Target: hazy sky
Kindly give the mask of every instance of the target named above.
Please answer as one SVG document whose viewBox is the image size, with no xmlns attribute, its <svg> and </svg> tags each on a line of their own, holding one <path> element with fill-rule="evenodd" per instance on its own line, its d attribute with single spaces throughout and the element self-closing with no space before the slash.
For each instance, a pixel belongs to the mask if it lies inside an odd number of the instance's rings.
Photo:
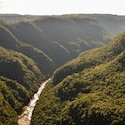
<svg viewBox="0 0 125 125">
<path fill-rule="evenodd" d="M 125 15 L 125 0 L 0 0 L 0 13 L 11 13 L 26 14 L 43 15 L 64 14 L 77 13 L 107 13 L 114 14 Z"/>
</svg>

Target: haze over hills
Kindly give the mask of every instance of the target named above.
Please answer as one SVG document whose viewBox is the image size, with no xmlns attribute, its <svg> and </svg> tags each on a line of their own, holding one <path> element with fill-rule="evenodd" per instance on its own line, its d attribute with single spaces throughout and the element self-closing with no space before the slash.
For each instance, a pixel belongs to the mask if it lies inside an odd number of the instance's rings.
<svg viewBox="0 0 125 125">
<path fill-rule="evenodd" d="M 32 16 L 28 15 L 24 16 L 18 15 L 1 15 L 1 19 L 6 23 L 10 26 L 5 27 L 20 41 L 29 44 L 39 49 L 45 53 L 49 58 L 55 62 L 55 68 L 60 66 L 66 62 L 76 57 L 82 52 L 91 48 L 99 46 L 105 43 L 111 36 L 121 32 L 124 31 L 125 23 L 124 25 L 125 20 L 124 17 L 120 16 L 106 15 L 74 15 L 52 16 Z"/>
<path fill-rule="evenodd" d="M 83 31 L 78 25 L 71 21 L 67 19 L 63 19 L 56 17 L 43 17 L 43 19 L 41 19 L 41 18 L 30 23 L 28 22 L 16 24 L 13 25 L 9 28 L 12 33 L 21 41 L 23 41 L 36 47 L 43 50 L 56 64 L 58 66 L 62 65 L 63 64 L 67 61 L 72 59 L 77 56 L 80 52 L 102 44 L 101 41 L 106 41 L 103 39 L 107 39 L 107 35 L 108 35 L 104 30 L 103 28 L 99 27 L 96 23 L 94 24 L 89 24 L 89 20 L 83 19 L 83 24 L 85 20 L 85 23 L 86 21 L 84 28 L 85 28 L 87 24 L 89 28 L 90 26 L 91 32 L 90 34 L 87 34 L 87 31 Z M 95 37 L 95 40 L 90 40 L 92 36 L 91 37 L 92 33 Z M 97 30 L 96 34 L 94 34 L 94 31 Z M 87 35 L 90 35 L 89 39 L 88 37 L 87 39 Z M 23 34 L 22 32 L 23 30 Z"/>
<path fill-rule="evenodd" d="M 102 47 L 85 52 L 78 57 L 74 60 L 69 62 L 57 70 L 54 74 L 53 80 L 47 85 L 39 100 L 33 113 L 32 122 L 31 124 L 34 125 L 54 124 L 65 125 L 83 125 L 81 124 L 90 125 L 125 125 L 125 102 L 124 104 L 125 94 L 124 82 L 125 80 L 125 32 L 116 37 L 106 45 L 102 46 Z"/>
<path fill-rule="evenodd" d="M 102 82 L 101 85 L 98 85 L 100 94 L 101 88 L 105 88 L 104 86 L 112 87 L 112 85 L 105 84 L 106 77 L 112 77 L 106 73 L 111 69 L 111 74 L 115 73 L 117 78 L 117 69 L 121 69 L 120 73 L 124 68 L 124 51 L 124 41 L 124 35 L 121 35 L 107 45 L 106 45 L 114 35 L 124 31 L 125 27 L 125 16 L 105 15 L 89 15 L 85 14 L 73 15 L 51 16 L 13 15 L 2 15 L 1 13 L 0 18 L 0 104 L 2 108 L 0 111 L 0 125 L 12 125 L 17 124 L 17 116 L 21 111 L 24 106 L 28 103 L 32 96 L 37 90 L 39 87 L 41 82 L 46 79 L 54 73 L 52 84 L 48 84 L 34 112 L 32 123 L 34 125 L 38 124 L 39 125 L 39 121 L 43 124 L 47 121 L 54 124 L 59 122 L 63 119 L 62 124 L 71 124 L 69 123 L 77 124 L 77 121 L 75 121 L 74 116 L 66 115 L 73 112 L 71 107 L 72 105 L 81 102 L 83 97 L 87 101 L 88 96 L 96 97 L 100 96 L 96 92 L 97 87 L 96 81 L 94 86 L 91 82 L 98 79 L 95 77 L 99 78 L 102 77 L 99 82 Z M 58 117 L 61 107 L 65 112 L 62 118 Z M 53 117 L 53 112 L 49 104 L 52 103 L 56 112 L 54 113 Z M 120 88 L 119 90 L 121 93 L 122 84 L 118 85 L 114 84 L 113 87 L 116 86 Z M 85 97 L 81 95 L 85 93 L 91 94 Z M 105 46 L 103 47 L 92 50 L 90 49 L 102 46 Z M 105 71 L 105 79 L 103 76 L 103 71 Z M 75 61 L 67 62 L 75 58 Z M 46 114 L 44 114 L 44 108 L 46 108 Z M 118 121 L 122 116 L 117 117 Z M 122 80 L 122 75 L 125 76 L 122 73 L 120 78 Z M 102 91 L 100 98 L 104 94 Z M 90 100 L 90 106 L 93 104 Z M 107 88 L 110 94 L 110 89 Z M 55 106 L 55 101 L 58 103 Z M 78 94 L 82 96 L 77 97 Z M 80 54 L 85 51 L 86 53 Z M 101 72 L 97 71 L 101 69 Z M 112 78 L 111 78 L 110 82 L 112 82 Z M 93 91 L 96 94 L 92 94 Z M 76 102 L 75 102 L 74 98 L 76 98 Z M 77 101 L 78 97 L 80 101 Z M 40 121 L 44 118 L 44 119 L 42 122 Z M 90 124 L 92 121 L 90 118 Z M 112 121 L 112 118 L 108 123 Z M 115 98 L 117 102 L 117 98 L 113 97 Z M 45 103 L 40 103 L 43 101 Z M 93 75 L 97 74 L 97 76 Z M 70 84 L 70 80 L 72 81 Z M 47 97 L 47 95 L 51 95 Z M 121 95 L 123 98 L 125 97 Z M 64 109 L 65 103 L 66 105 Z M 70 113 L 67 111 L 71 111 Z M 118 43 L 116 42 L 121 41 Z M 75 57 L 80 56 L 77 58 Z M 90 85 L 87 84 L 91 83 Z M 116 118 L 115 116 L 112 117 Z M 82 119 L 81 117 L 78 118 Z"/>
</svg>

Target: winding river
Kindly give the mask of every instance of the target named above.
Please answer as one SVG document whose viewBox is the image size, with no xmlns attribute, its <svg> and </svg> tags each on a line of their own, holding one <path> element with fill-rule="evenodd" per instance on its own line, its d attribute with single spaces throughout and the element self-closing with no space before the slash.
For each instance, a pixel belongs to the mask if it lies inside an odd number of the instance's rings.
<svg viewBox="0 0 125 125">
<path fill-rule="evenodd" d="M 22 113 L 18 118 L 18 125 L 30 125 L 32 114 L 37 101 L 38 100 L 39 100 L 40 95 L 42 92 L 47 82 L 48 82 L 52 79 L 47 79 L 49 80 L 44 81 L 41 85 L 37 92 L 38 93 L 35 93 L 33 97 L 30 101 L 28 105 L 24 107 L 24 111 Z"/>
</svg>

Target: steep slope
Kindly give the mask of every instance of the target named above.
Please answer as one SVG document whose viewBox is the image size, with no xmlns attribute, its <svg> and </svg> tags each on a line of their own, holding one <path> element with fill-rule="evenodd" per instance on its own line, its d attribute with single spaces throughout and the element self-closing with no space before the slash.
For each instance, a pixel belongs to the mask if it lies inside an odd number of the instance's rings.
<svg viewBox="0 0 125 125">
<path fill-rule="evenodd" d="M 90 125 L 125 125 L 125 101 L 124 103 L 125 96 L 125 90 L 124 86 L 125 76 L 125 32 L 116 37 L 109 43 L 103 47 L 88 51 L 82 54 L 76 59 L 70 62 L 56 71 L 53 78 L 52 82 L 48 84 L 40 98 L 36 107 L 33 114 L 32 121 L 32 125 L 53 124 L 68 125 L 83 125 L 81 124 Z"/>
<path fill-rule="evenodd" d="M 53 70 L 55 65 L 52 59 L 49 58 L 43 51 L 28 44 L 25 44 L 19 41 L 5 26 L 0 25 L 0 45 L 6 48 L 13 49 L 11 50 L 15 50 L 24 54 L 31 58 L 36 62 L 39 67 L 42 73 L 43 72 L 44 74 L 48 74 L 52 73 Z"/>
<path fill-rule="evenodd" d="M 68 50 L 64 47 L 62 46 L 57 42 L 52 42 L 51 43 L 52 39 L 49 39 L 49 36 L 45 36 L 47 35 L 38 27 L 33 23 L 28 23 L 30 22 L 25 23 L 23 22 L 21 23 L 12 25 L 8 28 L 10 29 L 12 33 L 14 33 L 16 37 L 20 40 L 24 42 L 32 45 L 42 50 L 43 50 L 43 52 L 47 54 L 49 58 L 50 57 L 53 60 L 56 66 L 56 67 L 60 65 L 65 64 L 63 63 L 71 59 L 71 55 L 70 55 Z"/>
<path fill-rule="evenodd" d="M 44 17 L 40 17 L 37 19 L 33 21 L 29 22 L 23 22 L 10 25 L 9 29 L 19 40 L 32 45 L 38 48 L 43 50 L 55 63 L 58 67 L 61 65 L 77 56 L 81 52 L 89 49 L 95 47 L 102 45 L 107 40 L 108 36 L 107 32 L 100 26 L 98 26 L 98 23 L 94 20 L 85 18 L 79 19 L 81 18 L 66 18 L 62 16 L 49 16 L 51 17 L 46 16 Z"/>
<path fill-rule="evenodd" d="M 33 16 L 27 15 L 23 16 L 19 15 L 1 15 L 1 19 L 5 22 L 9 24 L 8 28 L 15 37 L 20 41 L 38 48 L 54 62 L 55 64 L 50 63 L 50 68 L 51 70 L 51 65 L 54 65 L 52 69 L 52 71 L 58 67 L 62 65 L 68 61 L 75 58 L 76 57 L 82 52 L 86 50 L 100 46 L 106 42 L 111 36 L 121 32 L 124 31 L 125 25 L 125 17 L 123 16 L 110 15 L 106 14 L 101 15 L 95 14 L 91 15 L 87 14 L 72 14 L 72 15 L 50 16 Z M 45 64 L 42 68 L 46 66 Z M 42 58 L 43 62 L 45 61 Z M 46 67 L 44 70 L 47 69 Z M 49 72 L 48 70 L 47 73 Z"/>
<path fill-rule="evenodd" d="M 0 107 L 1 105 L 0 114 L 0 124 L 12 124 L 12 125 L 16 124 L 17 115 L 25 104 L 27 103 L 37 89 L 41 81 L 48 75 L 52 74 L 55 69 L 70 60 L 78 56 L 82 51 L 86 51 L 82 54 L 76 59 L 64 65 L 54 72 L 53 80 L 46 88 L 34 112 L 32 123 L 36 125 L 48 123 L 53 124 L 102 124 L 101 121 L 105 124 L 125 124 L 124 113 L 124 65 L 125 35 L 120 35 L 107 45 L 103 47 L 89 51 L 88 50 L 103 45 L 107 39 L 110 39 L 110 36 L 114 35 L 124 30 L 125 26 L 125 16 L 105 15 L 81 15 L 44 16 L 33 16 L 27 15 L 23 16 L 19 15 L 0 15 L 0 37 Z M 76 112 L 74 115 L 74 109 Z"/>
<path fill-rule="evenodd" d="M 1 105 L 0 112 L 0 124 L 3 125 L 16 125 L 17 119 L 17 113 L 20 113 L 21 109 L 29 102 L 29 100 L 37 90 L 40 85 L 41 82 L 45 79 L 45 75 L 43 75 L 40 71 L 37 66 L 31 58 L 27 57 L 24 55 L 15 51 L 9 50 L 2 47 L 0 47 L 0 107 Z"/>
<path fill-rule="evenodd" d="M 21 84 L 17 82 L 4 77 L 0 76 L 0 107 L 1 105 L 0 112 L 0 124 L 3 125 L 17 125 L 17 112 L 19 112 L 19 111 L 26 103 L 29 98 L 30 97 L 28 92 L 27 91 Z"/>
<path fill-rule="evenodd" d="M 62 45 L 70 52 L 71 56 L 75 57 L 81 52 L 99 45 L 103 44 L 102 41 L 104 42 L 107 38 L 107 34 L 105 30 L 101 27 L 100 28 L 96 22 L 97 21 L 87 19 L 85 18 L 81 19 L 81 20 L 78 17 L 76 20 L 80 20 L 81 21 L 78 22 L 71 18 L 55 17 L 46 17 L 46 18 L 36 21 L 33 22 L 44 31 L 51 39 L 51 40 L 56 41 L 60 44 Z M 90 36 L 93 34 L 93 36 L 96 30 L 96 37 L 95 39 Z"/>
<path fill-rule="evenodd" d="M 45 76 L 42 74 L 41 73 L 37 66 L 31 58 L 27 57 L 24 55 L 15 51 L 5 49 L 5 48 L 0 47 L 0 68 L 1 66 L 0 75 L 1 75 L 10 79 L 11 79 L 15 80 L 23 85 L 26 89 L 30 89 L 30 91 L 36 91 L 37 87 L 40 83 L 40 80 L 44 79 Z M 34 86 L 34 90 L 30 88 L 33 88 Z"/>
<path fill-rule="evenodd" d="M 7 103 L 7 100 L 6 102 L 2 94 L 1 93 L 0 91 L 0 108 L 1 106 L 0 111 L 0 125 L 17 125 L 17 116 L 16 112 L 14 112 L 10 105 Z"/>
<path fill-rule="evenodd" d="M 82 54 L 77 58 L 72 61 L 67 63 L 67 64 L 62 67 L 61 67 L 55 72 L 53 80 L 54 80 L 54 83 L 58 83 L 59 82 L 68 75 L 81 71 L 84 69 L 89 69 L 87 68 L 93 67 L 102 63 L 106 63 L 106 62 L 111 60 L 116 56 L 122 52 L 125 48 L 125 44 L 124 40 L 125 38 L 124 34 L 118 36 L 112 40 L 114 42 L 111 42 L 107 45 L 102 46 L 104 47 L 94 49 L 89 51 L 87 51 Z"/>
</svg>

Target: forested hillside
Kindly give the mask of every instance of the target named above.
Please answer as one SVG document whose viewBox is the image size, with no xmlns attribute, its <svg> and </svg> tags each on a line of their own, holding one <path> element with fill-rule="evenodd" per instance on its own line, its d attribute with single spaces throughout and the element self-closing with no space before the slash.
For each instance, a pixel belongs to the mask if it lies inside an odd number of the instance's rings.
<svg viewBox="0 0 125 125">
<path fill-rule="evenodd" d="M 52 59 L 51 59 L 41 50 L 32 46 L 32 45 L 27 44 L 23 43 L 16 38 L 6 27 L 6 25 L 4 26 L 1 25 L 0 28 L 0 36 L 1 34 L 0 39 L 0 45 L 6 48 L 14 50 L 22 53 L 33 59 L 37 64 L 39 67 L 41 71 L 42 72 L 46 74 L 52 73 L 53 70 L 55 65 Z M 49 67 L 49 71 L 48 69 Z"/>
<path fill-rule="evenodd" d="M 102 45 L 108 38 L 108 35 L 106 31 L 102 27 L 98 26 L 96 22 L 92 20 L 87 19 L 83 19 L 78 22 L 73 21 L 73 19 L 70 20 L 66 18 L 66 19 L 54 17 L 45 17 L 42 19 L 36 20 L 32 22 L 29 23 L 29 22 L 14 24 L 9 27 L 10 30 L 19 40 L 32 45 L 44 51 L 55 63 L 57 67 L 58 67 L 63 64 L 69 60 L 70 60 L 77 56 L 81 52 L 89 49 L 94 47 Z"/>
<path fill-rule="evenodd" d="M 28 103 L 30 99 L 37 90 L 40 85 L 40 84 L 45 78 L 45 77 L 40 71 L 36 65 L 33 60 L 28 57 L 27 57 L 20 53 L 10 50 L 0 47 L 0 95 L 1 101 L 0 99 L 1 104 L 0 115 L 0 124 L 2 125 L 6 125 L 15 124 L 17 121 L 17 113 L 19 113 L 23 107 L 24 106 Z"/>
<path fill-rule="evenodd" d="M 90 51 L 85 52 L 79 56 L 79 57 L 63 66 L 56 71 L 55 70 L 54 76 L 52 82 L 49 82 L 40 98 L 33 113 L 32 121 L 32 125 L 53 124 L 59 124 L 63 125 L 67 124 L 72 125 L 83 125 L 81 124 L 90 125 L 124 125 L 125 123 L 125 102 L 124 104 L 125 94 L 124 84 L 125 78 L 125 33 L 119 35 L 109 42 L 108 44 L 96 49 L 93 49 Z"/>
<path fill-rule="evenodd" d="M 118 73 L 124 71 L 124 41 L 124 35 L 121 35 L 107 45 L 103 45 L 108 43 L 113 36 L 125 30 L 125 16 L 105 15 L 84 15 L 80 14 L 76 15 L 47 16 L 18 15 L 11 14 L 5 15 L 0 14 L 0 107 L 1 105 L 0 114 L 0 125 L 13 125 L 17 124 L 17 115 L 21 112 L 23 107 L 28 103 L 32 96 L 38 89 L 42 81 L 53 75 L 53 81 L 47 85 L 45 92 L 41 97 L 33 116 L 32 124 L 36 125 L 40 122 L 44 124 L 46 122 L 54 124 L 60 123 L 60 119 L 62 121 L 61 124 L 75 124 L 78 122 L 74 119 L 78 113 L 72 115 L 72 105 L 76 106 L 76 103 L 82 104 L 82 98 L 88 102 L 88 97 L 97 96 L 97 99 L 99 99 L 103 96 L 107 96 L 100 90 L 102 89 L 106 90 L 104 86 L 106 79 L 109 79 L 109 83 L 114 82 L 115 77 L 119 80 L 123 81 L 124 74 L 118 76 Z M 95 101 L 96 104 L 96 97 L 95 100 L 90 100 L 86 108 L 86 113 L 90 113 L 90 117 L 93 118 L 91 115 L 91 110 L 89 110 L 94 103 L 91 101 Z M 114 85 L 119 93 L 123 93 L 122 83 L 117 85 L 118 80 Z M 117 93 L 116 91 L 108 88 L 112 88 L 112 84 L 105 83 L 110 94 L 113 91 Z M 117 117 L 119 123 L 119 118 L 122 122 L 122 115 Z M 97 85 L 98 83 L 96 78 L 100 79 L 101 84 Z M 111 74 L 107 75 L 107 70 L 111 71 Z M 85 96 L 83 98 L 83 93 L 89 93 Z M 94 48 L 102 46 L 103 47 L 92 50 Z M 103 95 L 101 96 L 98 95 L 97 91 Z M 89 117 L 89 115 L 84 115 L 81 124 L 83 120 L 85 116 Z M 75 58 L 75 61 L 67 62 Z M 114 96 L 110 100 L 117 99 Z M 114 77 L 110 79 L 111 75 L 114 75 Z M 96 84 L 91 84 L 93 80 Z M 53 103 L 53 109 L 50 107 Z M 109 122 L 114 121 L 111 118 Z M 122 104 L 122 100 L 118 100 Z M 44 108 L 46 109 L 46 113 L 44 112 Z M 123 94 L 120 96 L 124 98 Z M 80 101 L 77 101 L 78 97 Z M 101 104 L 107 105 L 106 103 Z M 113 116 L 114 120 L 116 117 Z M 90 124 L 92 121 L 90 119 Z M 97 111 L 100 113 L 100 110 Z M 116 77 L 114 74 L 116 73 Z M 74 99 L 76 98 L 76 102 Z M 118 43 L 116 42 L 121 41 Z M 82 54 L 80 53 L 85 52 Z M 82 117 L 78 112 L 79 115 Z"/>
<path fill-rule="evenodd" d="M 12 44 L 14 44 L 12 49 L 15 49 L 32 58 L 36 61 L 40 68 L 42 72 L 46 74 L 51 73 L 58 67 L 62 65 L 68 61 L 75 58 L 76 57 L 82 52 L 86 50 L 100 46 L 107 42 L 112 36 L 123 31 L 124 31 L 125 25 L 125 17 L 123 16 L 107 15 L 90 15 L 81 14 L 77 15 L 73 15 L 51 16 L 37 16 L 23 15 L 25 16 L 19 15 L 0 15 L 1 22 L 4 24 L 4 30 L 8 31 L 10 34 L 16 38 L 16 41 L 20 41 L 20 46 L 18 42 L 18 48 L 17 50 L 17 44 L 15 48 L 15 43 Z M 8 42 L 6 42 L 7 43 L 7 47 L 10 48 L 12 43 L 8 44 Z M 50 70 L 48 72 L 48 65 Z"/>
</svg>

